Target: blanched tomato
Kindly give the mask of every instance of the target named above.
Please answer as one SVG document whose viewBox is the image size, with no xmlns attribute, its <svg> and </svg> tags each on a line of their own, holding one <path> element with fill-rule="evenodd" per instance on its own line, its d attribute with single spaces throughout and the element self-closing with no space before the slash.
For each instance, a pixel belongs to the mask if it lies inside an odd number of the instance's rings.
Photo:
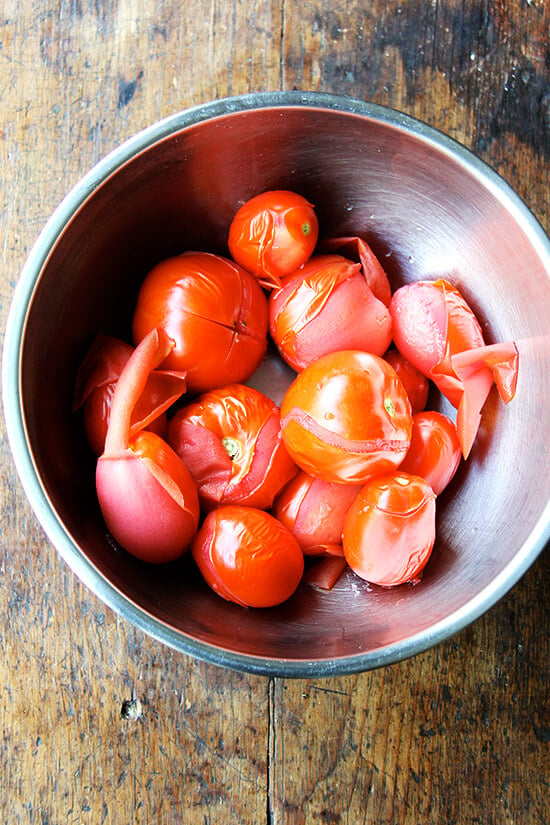
<svg viewBox="0 0 550 825">
<path fill-rule="evenodd" d="M 440 494 L 449 483 L 457 471 L 461 458 L 461 449 L 455 424 L 446 416 L 436 411 L 424 411 L 413 416 L 413 424 L 410 448 L 398 470 L 422 477 L 429 483 L 436 495 Z"/>
<path fill-rule="evenodd" d="M 140 289 L 133 321 L 133 337 L 137 343 L 153 328 L 162 329 L 174 342 L 175 346 L 162 365 L 163 369 L 184 370 L 187 374 L 188 391 L 196 393 L 229 383 L 246 381 L 260 364 L 267 348 L 267 300 L 256 279 L 237 264 L 217 255 L 200 252 L 186 252 L 181 255 L 161 262 L 147 275 Z"/>
<path fill-rule="evenodd" d="M 284 442 L 292 458 L 303 470 L 326 481 L 359 484 L 371 475 L 386 473 L 397 467 L 403 459 L 409 447 L 412 425 L 410 405 L 406 392 L 393 367 L 379 356 L 359 351 L 343 351 L 324 356 L 304 369 L 289 387 L 281 404 L 281 422 Z"/>
<path fill-rule="evenodd" d="M 436 281 L 421 281 L 403 286 L 395 292 L 390 303 L 394 341 L 398 349 L 414 366 L 431 379 L 457 410 L 457 430 L 464 458 L 468 456 L 479 427 L 482 409 L 494 381 L 502 399 L 506 404 L 515 395 L 518 365 L 518 351 L 513 341 L 486 346 L 480 325 L 473 312 L 459 291 L 443 278 Z"/>
<path fill-rule="evenodd" d="M 281 523 L 263 510 L 235 505 L 221 505 L 207 516 L 192 545 L 192 554 L 207 584 L 223 598 L 244 606 L 255 607 L 270 607 L 286 601 L 295 591 L 303 574 L 304 564 L 303 554 L 297 541 Z"/>
<path fill-rule="evenodd" d="M 426 481 L 418 477 L 399 471 L 394 473 L 370 479 L 361 490 L 349 510 L 344 523 L 343 538 L 343 547 L 346 560 L 355 573 L 368 582 L 389 587 L 418 579 L 430 556 L 435 542 L 435 494 Z"/>
<path fill-rule="evenodd" d="M 387 307 L 373 293 L 366 279 L 360 263 L 356 263 L 339 255 L 315 255 L 301 269 L 283 279 L 281 289 L 272 292 L 269 299 L 269 325 L 271 334 L 283 358 L 297 371 L 326 354 L 340 350 L 362 350 L 382 356 L 391 342 L 391 318 Z"/>
<path fill-rule="evenodd" d="M 96 470 L 96 487 L 99 503 L 108 529 L 125 550 L 143 561 L 158 563 L 173 561 L 187 550 L 196 531 L 199 518 L 199 504 L 196 485 L 185 465 L 164 440 L 154 433 L 142 431 L 131 437 L 132 412 L 142 393 L 150 373 L 166 356 L 174 344 L 161 331 L 153 330 L 140 343 L 128 360 L 121 373 L 115 389 L 104 451 L 98 460 Z"/>
<path fill-rule="evenodd" d="M 429 380 L 415 367 L 396 349 L 391 348 L 384 354 L 384 359 L 393 366 L 404 386 L 410 401 L 413 415 L 424 410 L 428 400 L 429 392 Z"/>
<path fill-rule="evenodd" d="M 279 287 L 281 278 L 302 266 L 313 252 L 318 238 L 318 222 L 312 205 L 299 194 L 285 190 L 275 190 L 265 192 L 252 198 L 239 208 L 230 225 L 228 240 L 229 250 L 234 260 L 255 276 L 265 288 Z"/>
<path fill-rule="evenodd" d="M 342 531 L 346 513 L 360 490 L 359 486 L 327 482 L 300 471 L 283 489 L 275 499 L 272 510 L 273 515 L 287 527 L 297 539 L 305 555 L 342 555 Z"/>
<path fill-rule="evenodd" d="M 238 383 L 207 392 L 190 404 L 176 412 L 169 426 L 168 441 L 188 467 L 197 484 L 201 503 L 208 509 L 219 503 L 235 503 L 262 508 L 270 507 L 276 494 L 296 473 L 298 469 L 290 457 L 282 441 L 279 410 L 274 402 L 258 390 Z"/>
<path fill-rule="evenodd" d="M 85 433 L 89 444 L 97 457 L 103 452 L 115 388 L 119 377 L 134 349 L 122 340 L 105 335 L 98 335 L 80 366 L 77 375 L 73 405 L 74 409 L 83 408 L 83 420 Z M 130 433 L 134 434 L 143 429 L 152 431 L 163 437 L 167 431 L 167 420 L 166 411 L 176 399 L 180 397 L 186 388 L 185 373 L 154 370 L 148 377 L 144 389 L 133 410 Z"/>
</svg>

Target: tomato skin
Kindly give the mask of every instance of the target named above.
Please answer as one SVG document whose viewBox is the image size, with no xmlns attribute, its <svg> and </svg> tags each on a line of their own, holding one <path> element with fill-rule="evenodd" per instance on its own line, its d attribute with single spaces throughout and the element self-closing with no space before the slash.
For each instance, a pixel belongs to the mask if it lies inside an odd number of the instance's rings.
<svg viewBox="0 0 550 825">
<path fill-rule="evenodd" d="M 83 408 L 83 424 L 88 443 L 98 458 L 103 452 L 111 411 L 113 397 L 117 382 L 123 369 L 131 356 L 134 348 L 122 340 L 107 335 L 99 334 L 95 339 L 78 369 L 73 402 L 73 409 Z M 167 417 L 165 411 L 182 393 L 186 389 L 185 373 L 156 370 L 149 375 L 142 393 L 132 412 L 131 433 L 133 434 L 144 428 L 154 432 L 163 437 L 167 431 Z"/>
<path fill-rule="evenodd" d="M 413 415 L 424 410 L 428 400 L 429 392 L 429 380 L 400 353 L 397 349 L 391 348 L 384 354 L 384 359 L 393 366 L 404 386 L 410 401 Z"/>
<path fill-rule="evenodd" d="M 198 397 L 195 401 L 176 412 L 169 426 L 168 441 L 190 470 L 197 484 L 201 503 L 206 510 L 220 503 L 235 503 L 262 508 L 270 507 L 276 494 L 299 471 L 283 444 L 280 423 L 279 409 L 273 401 L 256 389 L 241 384 L 234 384 L 213 390 Z"/>
<path fill-rule="evenodd" d="M 300 470 L 297 475 L 286 485 L 275 499 L 271 513 L 289 529 L 298 541 L 305 555 L 332 555 L 341 556 L 343 552 L 341 544 L 344 519 L 349 508 L 360 490 L 359 486 L 353 485 L 330 483 L 314 477 Z"/>
<path fill-rule="evenodd" d="M 446 416 L 436 411 L 425 411 L 414 415 L 410 448 L 399 468 L 400 471 L 419 476 L 428 482 L 436 495 L 440 494 L 450 482 L 457 470 L 461 460 L 462 454 L 456 426 L 453 421 Z"/>
<path fill-rule="evenodd" d="M 271 293 L 269 300 L 269 325 L 271 334 L 282 356 L 295 370 L 299 371 L 320 357 L 333 351 L 357 349 L 381 355 L 387 350 L 391 340 L 391 317 L 387 308 L 371 291 L 360 264 L 338 255 L 315 255 L 298 271 L 284 278 L 280 289 Z"/>
<path fill-rule="evenodd" d="M 228 383 L 247 381 L 263 359 L 267 346 L 267 299 L 255 278 L 234 262 L 215 254 L 199 252 L 187 252 L 160 263 L 149 272 L 140 288 L 133 321 L 133 335 L 136 343 L 154 328 L 162 329 L 176 344 L 161 366 L 165 369 L 182 370 L 187 373 L 188 391 L 194 394 Z"/>
<path fill-rule="evenodd" d="M 249 607 L 271 607 L 286 601 L 295 591 L 301 579 L 304 568 L 303 554 L 297 541 L 283 525 L 263 510 L 235 505 L 222 505 L 208 514 L 192 545 L 192 555 L 208 585 L 224 599 Z"/>
<path fill-rule="evenodd" d="M 265 288 L 278 287 L 282 277 L 298 269 L 309 259 L 316 245 L 318 236 L 318 222 L 313 206 L 301 195 L 285 190 L 272 190 L 260 194 L 250 199 L 238 209 L 231 223 L 228 238 L 228 246 L 233 259 L 257 278 Z"/>
<path fill-rule="evenodd" d="M 435 494 L 427 482 L 419 477 L 399 472 L 372 478 L 366 483 L 351 506 L 344 522 L 343 539 L 344 555 L 349 565 L 358 576 L 371 583 L 389 587 L 417 580 L 422 572 L 431 554 L 435 541 Z"/>
<path fill-rule="evenodd" d="M 303 370 L 289 387 L 282 401 L 281 416 L 283 439 L 289 453 L 299 467 L 308 473 L 329 482 L 359 484 L 365 481 L 370 475 L 386 473 L 397 467 L 403 459 L 409 447 L 412 424 L 410 405 L 406 392 L 393 367 L 378 356 L 358 351 L 343 351 L 324 356 Z"/>
<path fill-rule="evenodd" d="M 132 415 L 142 395 L 151 373 L 166 356 L 174 344 L 161 330 L 152 330 L 138 345 L 122 370 L 115 389 L 104 451 L 96 463 L 96 487 L 99 504 L 108 529 L 125 550 L 143 561 L 161 563 L 174 560 L 187 550 L 198 526 L 199 506 L 196 485 L 185 465 L 163 439 L 151 432 L 141 431 L 132 436 Z"/>
<path fill-rule="evenodd" d="M 111 458 L 104 454 L 97 463 L 96 483 L 103 516 L 109 530 L 125 550 L 142 561 L 158 564 L 175 560 L 188 550 L 197 531 L 199 519 L 199 503 L 195 482 L 184 464 L 163 439 L 151 432 L 141 431 L 129 443 L 127 456 Z"/>
</svg>

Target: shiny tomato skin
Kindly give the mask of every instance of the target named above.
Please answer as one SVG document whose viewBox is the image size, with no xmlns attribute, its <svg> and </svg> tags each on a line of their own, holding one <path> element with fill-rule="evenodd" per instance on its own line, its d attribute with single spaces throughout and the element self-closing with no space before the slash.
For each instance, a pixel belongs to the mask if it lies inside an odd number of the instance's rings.
<svg viewBox="0 0 550 825">
<path fill-rule="evenodd" d="M 161 328 L 176 344 L 162 365 L 163 369 L 181 370 L 187 372 L 187 390 L 194 394 L 228 383 L 247 381 L 263 359 L 267 346 L 267 299 L 255 278 L 234 262 L 217 255 L 201 252 L 188 252 L 161 262 L 148 273 L 140 289 L 133 320 L 133 336 L 137 344 L 152 329 Z"/>
<path fill-rule="evenodd" d="M 209 391 L 176 412 L 169 425 L 168 441 L 190 470 L 197 484 L 202 505 L 206 509 L 222 503 L 236 503 L 264 509 L 270 507 L 276 494 L 296 473 L 298 469 L 288 454 L 282 440 L 279 409 L 275 403 L 260 391 L 244 385 L 233 384 Z"/>
<path fill-rule="evenodd" d="M 440 494 L 449 483 L 457 471 L 462 455 L 461 447 L 456 426 L 453 421 L 446 416 L 436 411 L 424 411 L 413 416 L 413 424 L 410 448 L 399 468 L 402 471 L 422 477 L 429 483 L 436 495 Z"/>
<path fill-rule="evenodd" d="M 391 319 L 388 308 L 372 292 L 360 265 L 339 255 L 313 255 L 297 272 L 284 278 L 280 289 L 272 292 L 269 298 L 269 325 L 271 334 L 284 360 L 298 372 L 323 355 L 336 351 L 357 349 L 383 356 L 391 341 Z"/>
<path fill-rule="evenodd" d="M 192 545 L 192 554 L 207 584 L 223 598 L 243 606 L 260 608 L 271 607 L 286 601 L 295 591 L 301 579 L 304 568 L 303 554 L 297 541 L 281 523 L 263 510 L 235 505 L 222 505 L 208 514 Z"/>
<path fill-rule="evenodd" d="M 154 564 L 172 562 L 188 550 L 196 533 L 199 521 L 199 503 L 195 482 L 186 467 L 165 441 L 152 432 L 142 431 L 130 440 L 126 456 L 102 456 L 97 463 L 96 480 L 101 508 L 107 527 L 126 551 L 143 561 Z"/>
<path fill-rule="evenodd" d="M 230 225 L 228 240 L 228 246 L 233 259 L 256 277 L 265 288 L 279 287 L 281 278 L 299 268 L 309 259 L 316 245 L 318 236 L 318 222 L 313 206 L 300 194 L 285 190 L 272 190 L 260 194 L 250 199 L 238 209 Z"/>
<path fill-rule="evenodd" d="M 410 405 L 406 392 L 393 367 L 379 356 L 359 351 L 341 351 L 324 356 L 304 369 L 288 388 L 281 405 L 281 421 L 284 441 L 288 451 L 298 466 L 308 473 L 329 482 L 359 484 L 365 481 L 370 475 L 386 473 L 396 468 L 403 459 L 409 447 L 412 424 Z"/>
<path fill-rule="evenodd" d="M 397 349 L 391 348 L 384 355 L 384 359 L 393 366 L 404 386 L 410 401 L 413 415 L 425 409 L 428 399 L 430 386 L 429 385 L 429 380 L 400 353 Z"/>
<path fill-rule="evenodd" d="M 435 541 L 435 494 L 425 480 L 400 471 L 372 478 L 366 483 L 349 509 L 344 523 L 343 536 L 344 555 L 349 565 L 356 574 L 370 583 L 388 587 L 418 580 L 431 554 Z"/>
<path fill-rule="evenodd" d="M 108 427 L 113 396 L 116 382 L 94 389 L 86 400 L 83 410 L 83 422 L 86 435 L 89 444 L 96 456 L 100 456 L 103 451 Z M 162 413 L 148 425 L 146 429 L 162 437 L 166 436 L 168 425 L 166 413 Z"/>
<path fill-rule="evenodd" d="M 353 485 L 330 483 L 314 477 L 300 470 L 297 475 L 283 488 L 273 503 L 272 514 L 289 529 L 298 541 L 305 555 L 342 555 L 342 530 L 346 513 L 360 490 L 359 486 Z"/>
</svg>

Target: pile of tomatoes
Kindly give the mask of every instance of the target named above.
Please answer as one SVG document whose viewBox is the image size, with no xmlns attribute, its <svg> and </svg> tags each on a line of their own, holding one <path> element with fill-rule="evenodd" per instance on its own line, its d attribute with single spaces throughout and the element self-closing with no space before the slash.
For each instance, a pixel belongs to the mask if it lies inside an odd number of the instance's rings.
<svg viewBox="0 0 550 825">
<path fill-rule="evenodd" d="M 221 597 L 249 607 L 269 607 L 289 599 L 304 576 L 315 585 L 329 590 L 347 565 L 366 582 L 386 587 L 418 581 L 434 547 L 436 500 L 472 447 L 485 400 L 494 382 L 505 403 L 515 394 L 519 354 L 513 343 L 486 345 L 478 321 L 458 290 L 444 279 L 401 286 L 392 294 L 386 273 L 365 241 L 357 237 L 333 238 L 319 245 L 319 225 L 313 206 L 297 193 L 273 190 L 252 198 L 236 212 L 228 233 L 229 258 L 206 252 L 187 252 L 159 263 L 143 280 L 133 318 L 133 345 L 99 334 L 79 370 L 75 391 L 75 408 L 82 408 L 85 433 L 97 457 L 96 488 L 106 526 L 123 548 L 146 563 L 172 562 L 189 549 L 205 580 Z M 269 339 L 296 375 L 279 405 L 250 384 L 266 353 Z M 430 387 L 436 386 L 457 410 L 456 421 L 438 412 L 425 410 Z"/>
</svg>

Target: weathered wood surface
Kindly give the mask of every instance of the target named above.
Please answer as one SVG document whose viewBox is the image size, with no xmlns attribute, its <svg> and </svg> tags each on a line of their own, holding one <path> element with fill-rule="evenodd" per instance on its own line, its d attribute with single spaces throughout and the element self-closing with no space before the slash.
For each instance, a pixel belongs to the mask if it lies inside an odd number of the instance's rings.
<svg viewBox="0 0 550 825">
<path fill-rule="evenodd" d="M 547 552 L 499 605 L 460 636 L 410 661 L 371 673 L 315 681 L 270 679 L 222 671 L 167 650 L 117 617 L 79 584 L 43 535 L 27 505 L 3 437 L 0 448 L 2 503 L 0 566 L 0 822 L 5 823 L 121 823 L 321 825 L 540 824 L 549 822 L 549 558 Z M 40 228 L 61 197 L 95 161 L 141 127 L 176 110 L 214 98 L 251 91 L 299 88 L 349 94 L 393 106 L 422 118 L 473 148 L 516 188 L 548 231 L 550 222 L 550 7 L 542 0 L 346 0 L 334 3 L 318 0 L 4 0 L 0 9 L 0 302 L 2 329 L 22 262 Z"/>
</svg>

